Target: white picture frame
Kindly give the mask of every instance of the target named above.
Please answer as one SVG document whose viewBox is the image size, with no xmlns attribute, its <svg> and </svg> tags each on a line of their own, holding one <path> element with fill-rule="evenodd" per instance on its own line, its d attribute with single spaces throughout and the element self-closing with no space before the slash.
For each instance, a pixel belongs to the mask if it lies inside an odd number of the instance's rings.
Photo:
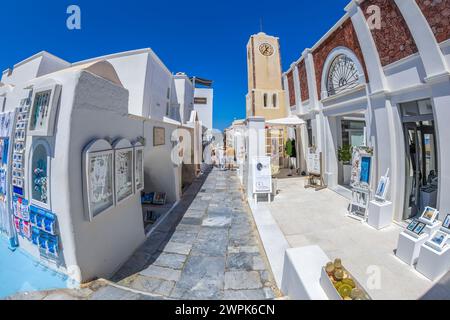
<svg viewBox="0 0 450 320">
<path fill-rule="evenodd" d="M 134 155 L 134 149 L 131 143 L 126 139 L 120 139 L 113 144 L 114 152 L 114 167 L 115 193 L 116 205 L 120 204 L 132 197 L 135 193 L 135 183 L 134 172 L 135 168 Z"/>
<path fill-rule="evenodd" d="M 59 100 L 60 98 L 62 86 L 56 83 L 54 84 L 35 88 L 33 93 L 31 107 L 28 124 L 28 135 L 33 136 L 53 136 Z M 44 111 L 37 110 L 42 107 L 43 103 L 45 107 Z M 46 117 L 38 117 L 40 113 L 44 113 Z M 44 99 L 44 103 L 43 101 L 39 99 Z"/>
<path fill-rule="evenodd" d="M 449 230 L 450 232 L 450 214 L 448 214 L 444 220 L 442 225 L 444 228 Z"/>
<path fill-rule="evenodd" d="M 375 199 L 379 200 L 380 201 L 385 201 L 390 183 L 390 178 L 386 176 L 381 176 L 374 195 Z"/>
<path fill-rule="evenodd" d="M 439 212 L 437 209 L 429 207 L 426 207 L 420 218 L 420 220 L 427 222 L 429 224 L 433 224 L 437 217 L 439 213 Z"/>
<path fill-rule="evenodd" d="M 88 220 L 91 221 L 96 217 L 112 209 L 115 205 L 114 161 L 114 152 L 110 144 L 106 140 L 100 139 L 92 142 L 86 147 L 83 153 L 83 182 L 85 211 L 85 215 Z M 109 158 L 109 166 L 107 166 L 101 170 L 97 170 L 91 166 L 96 159 L 103 158 L 103 162 L 105 157 Z M 94 188 L 108 188 L 107 192 L 102 191 L 102 195 L 95 196 L 95 193 L 99 193 L 99 191 L 94 191 Z M 95 179 L 92 177 L 93 171 L 99 172 L 99 177 Z M 97 204 L 103 201 L 104 205 Z M 101 199 L 95 200 L 96 197 Z M 94 181 L 98 179 L 98 183 Z M 108 184 L 106 179 L 109 179 Z"/>
<path fill-rule="evenodd" d="M 145 185 L 143 184 L 145 183 L 144 178 L 144 146 L 140 143 L 138 142 L 134 144 L 134 174 L 135 188 L 135 192 L 139 192 L 143 190 Z"/>
<path fill-rule="evenodd" d="M 427 244 L 439 251 L 441 251 L 446 246 L 449 239 L 449 234 L 443 231 L 439 230 L 438 229 L 435 233 L 434 232 L 428 241 Z"/>
</svg>

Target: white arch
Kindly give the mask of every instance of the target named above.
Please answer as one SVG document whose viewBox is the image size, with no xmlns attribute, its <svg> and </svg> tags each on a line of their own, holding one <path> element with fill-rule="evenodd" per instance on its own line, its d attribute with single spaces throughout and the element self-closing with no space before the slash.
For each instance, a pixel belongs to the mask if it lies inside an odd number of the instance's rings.
<svg viewBox="0 0 450 320">
<path fill-rule="evenodd" d="M 357 68 L 358 72 L 359 84 L 365 84 L 366 80 L 363 67 L 361 63 L 358 58 L 352 50 L 346 47 L 340 46 L 333 49 L 329 54 L 324 64 L 322 72 L 321 87 L 321 98 L 323 99 L 328 97 L 328 82 L 327 84 L 328 78 L 329 70 L 332 64 L 336 57 L 340 55 L 344 55 L 351 59 L 355 64 Z"/>
</svg>

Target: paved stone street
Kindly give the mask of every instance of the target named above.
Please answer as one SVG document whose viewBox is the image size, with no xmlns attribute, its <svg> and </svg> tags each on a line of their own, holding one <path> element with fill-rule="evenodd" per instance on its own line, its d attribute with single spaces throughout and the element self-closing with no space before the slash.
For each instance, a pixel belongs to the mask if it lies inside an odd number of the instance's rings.
<svg viewBox="0 0 450 320">
<path fill-rule="evenodd" d="M 249 300 L 278 298 L 277 290 L 262 248 L 250 213 L 246 204 L 242 199 L 238 178 L 234 172 L 224 172 L 214 169 L 204 178 L 197 179 L 185 193 L 181 202 L 155 230 L 141 248 L 136 251 L 132 257 L 112 279 L 118 284 L 139 291 L 174 299 L 251 299 Z"/>
</svg>

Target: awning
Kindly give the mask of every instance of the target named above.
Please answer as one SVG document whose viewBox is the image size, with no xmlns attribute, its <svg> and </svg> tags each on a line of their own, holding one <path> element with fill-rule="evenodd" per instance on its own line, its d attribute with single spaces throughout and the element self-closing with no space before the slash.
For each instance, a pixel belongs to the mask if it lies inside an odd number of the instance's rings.
<svg viewBox="0 0 450 320">
<path fill-rule="evenodd" d="M 306 124 L 306 122 L 298 117 L 296 116 L 290 116 L 290 117 L 266 121 L 266 124 L 271 125 L 290 126 L 295 126 L 299 125 Z"/>
</svg>

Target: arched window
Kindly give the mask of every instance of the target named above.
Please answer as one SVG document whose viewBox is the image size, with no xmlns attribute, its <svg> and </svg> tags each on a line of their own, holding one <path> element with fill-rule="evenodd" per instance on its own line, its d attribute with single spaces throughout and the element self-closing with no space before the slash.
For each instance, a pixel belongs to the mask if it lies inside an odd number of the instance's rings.
<svg viewBox="0 0 450 320">
<path fill-rule="evenodd" d="M 351 89 L 359 85 L 360 81 L 360 73 L 357 66 L 353 60 L 344 54 L 340 54 L 335 57 L 330 66 L 327 77 L 327 88 L 328 96 L 331 96 L 337 94 L 346 90 Z"/>
<path fill-rule="evenodd" d="M 268 105 L 268 97 L 267 93 L 264 93 L 263 98 L 263 105 L 266 109 Z"/>
<path fill-rule="evenodd" d="M 277 108 L 277 95 L 275 92 L 272 96 L 272 102 L 273 108 Z"/>
<path fill-rule="evenodd" d="M 31 151 L 30 176 L 31 176 L 30 191 L 31 198 L 31 202 L 48 209 L 50 208 L 50 192 L 49 188 L 50 184 L 50 148 L 44 140 L 39 140 L 34 146 Z"/>
</svg>

